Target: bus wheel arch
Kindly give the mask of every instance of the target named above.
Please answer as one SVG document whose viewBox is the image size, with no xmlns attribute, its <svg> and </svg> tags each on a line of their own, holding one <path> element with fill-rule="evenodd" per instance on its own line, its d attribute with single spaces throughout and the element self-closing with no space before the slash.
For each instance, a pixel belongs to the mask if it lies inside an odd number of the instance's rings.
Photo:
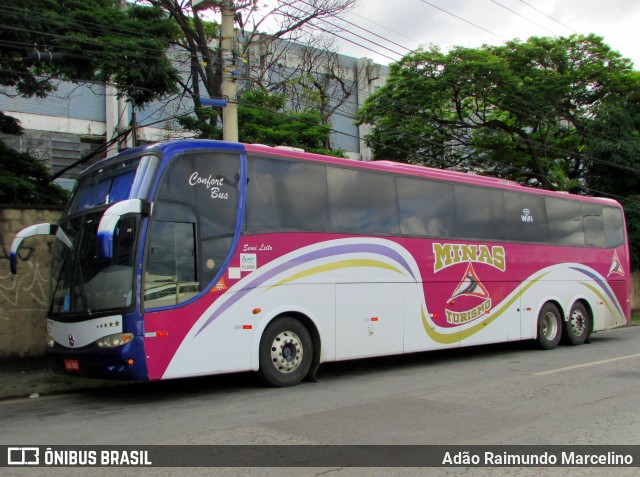
<svg viewBox="0 0 640 477">
<path fill-rule="evenodd" d="M 555 301 L 548 301 L 543 304 L 538 314 L 535 343 L 540 349 L 549 350 L 557 347 L 561 339 L 563 332 L 563 316 L 562 307 Z"/>
<path fill-rule="evenodd" d="M 318 331 L 312 320 L 302 313 L 294 312 L 288 312 L 277 315 L 268 323 L 261 336 L 258 351 L 259 367 L 258 372 L 262 381 L 271 386 L 282 387 L 296 385 L 304 379 L 315 380 L 315 373 L 319 365 L 320 357 L 320 339 Z"/>
<path fill-rule="evenodd" d="M 588 302 L 582 299 L 577 299 L 571 307 L 566 320 L 563 320 L 563 343 L 573 345 L 580 345 L 589 341 L 593 328 L 593 312 Z"/>
</svg>

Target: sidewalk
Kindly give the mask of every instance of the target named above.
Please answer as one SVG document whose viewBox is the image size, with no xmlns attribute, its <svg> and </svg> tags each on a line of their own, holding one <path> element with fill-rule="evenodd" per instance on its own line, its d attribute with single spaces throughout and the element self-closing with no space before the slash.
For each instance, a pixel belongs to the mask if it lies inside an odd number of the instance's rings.
<svg viewBox="0 0 640 477">
<path fill-rule="evenodd" d="M 80 378 L 76 378 L 55 374 L 49 370 L 44 358 L 18 358 L 0 361 L 0 399 L 22 398 L 27 399 L 36 399 L 41 396 L 53 394 L 112 386 L 117 383 L 104 380 Z"/>
</svg>

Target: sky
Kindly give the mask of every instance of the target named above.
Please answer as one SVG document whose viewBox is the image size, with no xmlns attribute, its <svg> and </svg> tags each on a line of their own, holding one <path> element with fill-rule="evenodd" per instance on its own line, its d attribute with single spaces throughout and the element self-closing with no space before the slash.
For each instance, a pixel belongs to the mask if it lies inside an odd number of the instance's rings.
<svg viewBox="0 0 640 477">
<path fill-rule="evenodd" d="M 348 56 L 372 58 L 376 63 L 388 64 L 421 45 L 435 44 L 445 51 L 454 46 L 478 47 L 484 44 L 497 45 L 516 38 L 524 41 L 532 36 L 568 36 L 575 33 L 586 34 L 593 33 L 604 38 L 604 42 L 634 63 L 634 68 L 640 71 L 640 0 L 393 0 L 361 0 L 356 9 L 342 17 L 353 25 L 348 25 L 350 33 L 335 31 L 346 39 L 335 38 L 340 52 Z M 378 45 L 372 44 L 364 39 L 374 40 Z"/>
</svg>

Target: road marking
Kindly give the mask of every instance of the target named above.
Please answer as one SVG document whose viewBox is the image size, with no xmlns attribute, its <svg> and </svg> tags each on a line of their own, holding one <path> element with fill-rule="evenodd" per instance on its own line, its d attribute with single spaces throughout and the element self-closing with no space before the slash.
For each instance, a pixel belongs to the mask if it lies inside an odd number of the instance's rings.
<svg viewBox="0 0 640 477">
<path fill-rule="evenodd" d="M 586 367 L 600 365 L 633 358 L 640 357 L 640 353 L 635 354 L 623 356 L 587 363 L 571 366 L 560 368 L 535 373 L 532 375 L 538 376 L 542 376 Z"/>
</svg>

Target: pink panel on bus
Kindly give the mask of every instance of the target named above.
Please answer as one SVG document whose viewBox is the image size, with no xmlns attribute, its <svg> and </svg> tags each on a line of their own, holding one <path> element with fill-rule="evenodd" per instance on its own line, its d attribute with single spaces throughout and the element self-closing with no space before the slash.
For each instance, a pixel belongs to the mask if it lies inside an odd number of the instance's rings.
<svg viewBox="0 0 640 477">
<path fill-rule="evenodd" d="M 512 294 L 530 277 L 549 266 L 564 264 L 566 269 L 583 276 L 585 281 L 599 282 L 604 298 L 619 307 L 618 312 L 629 317 L 628 301 L 625 297 L 628 290 L 625 266 L 629 262 L 624 247 L 613 250 L 518 244 L 504 244 L 441 239 L 393 238 L 387 237 L 385 241 L 394 242 L 411 254 L 420 273 L 416 277 L 408 264 L 404 267 L 415 280 L 423 284 L 424 302 L 434 325 L 445 331 L 477 321 Z M 211 304 L 238 281 L 226 271 L 219 291 L 215 289 L 188 305 L 145 314 L 145 333 L 166 332 L 166 336 L 145 339 L 150 379 L 160 379 L 184 339 Z M 230 265 L 232 269 L 241 270 L 241 254 L 255 256 L 255 267 L 260 268 L 279 258 L 313 244 L 325 243 L 348 237 L 343 235 L 294 233 L 296 234 L 265 234 L 242 237 Z M 394 251 L 362 243 L 362 253 L 380 253 L 402 264 L 404 258 L 392 255 Z M 198 333 L 208 326 L 219 315 L 214 313 L 198 325 Z M 326 254 L 341 253 L 334 247 L 328 246 Z M 350 245 L 349 253 L 357 253 L 358 245 Z M 298 264 L 295 260 L 305 260 L 303 256 L 294 259 L 291 266 Z M 251 271 L 243 271 L 242 278 L 250 275 Z M 241 299 L 241 291 L 236 299 Z"/>
</svg>

